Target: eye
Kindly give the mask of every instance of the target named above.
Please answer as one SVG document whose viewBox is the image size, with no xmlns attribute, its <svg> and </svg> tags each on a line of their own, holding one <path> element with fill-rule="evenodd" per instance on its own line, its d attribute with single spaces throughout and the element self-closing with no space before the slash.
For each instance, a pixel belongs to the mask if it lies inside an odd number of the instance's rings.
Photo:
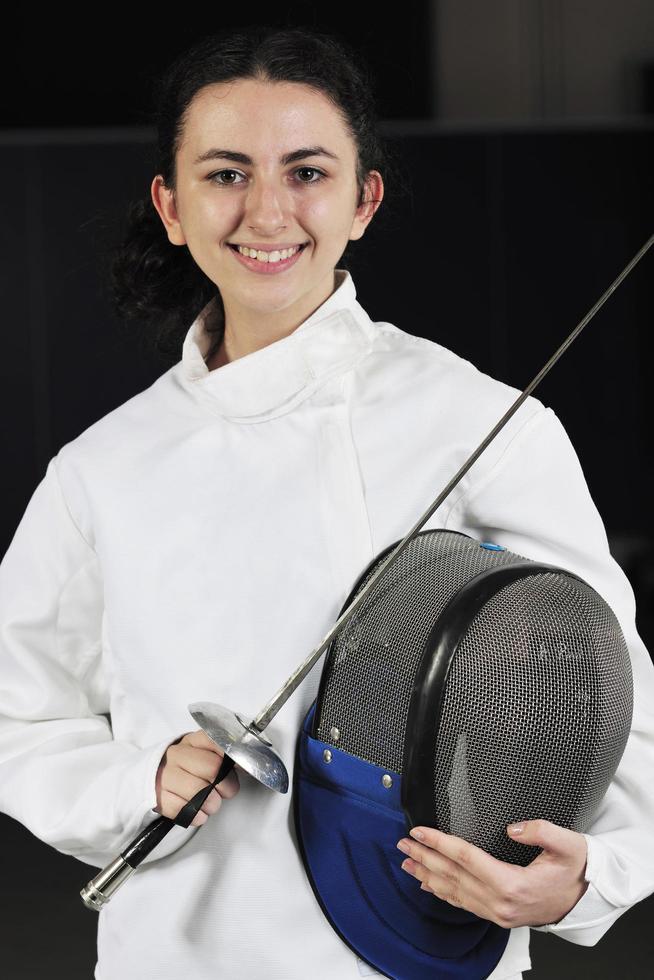
<svg viewBox="0 0 654 980">
<path fill-rule="evenodd" d="M 225 174 L 238 174 L 239 172 L 230 169 L 226 169 L 212 174 L 207 178 L 211 182 L 215 182 L 219 184 L 224 184 L 224 181 L 215 179 Z M 227 185 L 234 183 L 228 180 Z"/>
<path fill-rule="evenodd" d="M 305 172 L 308 171 L 318 175 L 315 180 L 308 180 L 306 181 L 302 180 L 301 183 L 317 183 L 321 181 L 326 175 L 320 170 L 316 168 L 308 166 L 297 168 L 296 173 L 303 171 Z"/>
<path fill-rule="evenodd" d="M 240 172 L 232 169 L 225 169 L 209 175 L 206 179 L 222 186 L 233 186 L 243 181 L 238 181 L 230 180 L 226 181 L 218 178 L 222 178 L 224 174 L 243 176 Z M 326 177 L 325 173 L 317 168 L 309 166 L 304 166 L 296 169 L 295 174 L 306 172 L 312 173 L 316 175 L 315 179 L 311 180 L 306 180 L 302 179 L 298 182 L 308 184 L 315 184 L 321 181 Z"/>
</svg>

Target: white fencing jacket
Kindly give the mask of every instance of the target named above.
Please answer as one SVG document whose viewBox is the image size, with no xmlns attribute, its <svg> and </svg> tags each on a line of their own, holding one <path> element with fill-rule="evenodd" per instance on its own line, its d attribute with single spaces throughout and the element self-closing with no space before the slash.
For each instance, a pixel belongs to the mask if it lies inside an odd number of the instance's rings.
<svg viewBox="0 0 654 980">
<path fill-rule="evenodd" d="M 90 866 L 80 888 L 126 846 L 140 829 L 156 819 L 155 774 L 169 743 L 197 727 L 186 706 L 197 700 L 216 701 L 252 718 L 331 628 L 356 579 L 374 556 L 405 534 L 520 393 L 443 347 L 385 322 L 373 322 L 359 303 L 349 271 L 336 269 L 336 291 L 289 336 L 210 372 L 205 363 L 211 339 L 203 328 L 209 303 L 188 329 L 180 361 L 147 387 L 59 449 L 36 487 L 0 566 L 0 807 L 44 842 Z M 295 838 L 290 795 L 275 794 L 241 771 L 241 791 L 201 828 L 175 827 L 99 914 L 97 980 L 256 980 L 344 980 L 374 973 L 341 941 L 324 916 L 308 883 Z M 625 910 L 654 891 L 654 668 L 636 628 L 633 588 L 613 556 L 574 449 L 554 410 L 530 396 L 425 526 L 455 529 L 577 573 L 602 595 L 617 615 L 633 658 L 635 701 L 632 731 L 619 768 L 588 833 L 587 889 L 575 908 L 556 925 L 541 927 L 574 943 L 592 946 Z M 292 776 L 296 736 L 317 690 L 322 660 L 266 729 Z M 529 967 L 529 927 L 516 928 L 491 979 L 514 978 Z"/>
</svg>

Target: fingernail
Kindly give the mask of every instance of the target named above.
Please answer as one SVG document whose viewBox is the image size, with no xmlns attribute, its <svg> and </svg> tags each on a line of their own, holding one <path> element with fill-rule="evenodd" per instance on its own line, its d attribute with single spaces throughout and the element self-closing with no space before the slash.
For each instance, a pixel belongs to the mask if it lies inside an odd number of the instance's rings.
<svg viewBox="0 0 654 980">
<path fill-rule="evenodd" d="M 517 835 L 523 832 L 524 828 L 524 823 L 516 823 L 508 826 L 509 833 Z"/>
<path fill-rule="evenodd" d="M 398 849 L 405 853 L 410 853 L 410 849 L 408 844 L 403 840 L 400 840 L 396 845 Z"/>
<path fill-rule="evenodd" d="M 424 840 L 424 836 L 423 832 L 416 828 L 413 828 L 410 832 L 411 836 L 420 841 Z"/>
</svg>

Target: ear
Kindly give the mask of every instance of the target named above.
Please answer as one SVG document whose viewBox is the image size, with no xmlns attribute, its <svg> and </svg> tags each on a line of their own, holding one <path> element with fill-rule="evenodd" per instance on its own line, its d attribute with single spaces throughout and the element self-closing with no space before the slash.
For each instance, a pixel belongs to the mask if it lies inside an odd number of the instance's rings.
<svg viewBox="0 0 654 980">
<path fill-rule="evenodd" d="M 384 188 L 382 176 L 378 171 L 370 171 L 365 180 L 362 203 L 357 207 L 350 235 L 350 240 L 359 240 L 363 235 L 367 226 L 381 203 L 384 193 Z"/>
<path fill-rule="evenodd" d="M 175 245 L 185 245 L 186 241 L 178 215 L 174 191 L 166 186 L 162 176 L 158 174 L 154 178 L 151 185 L 151 195 L 154 206 L 159 214 L 164 225 L 170 242 Z"/>
</svg>

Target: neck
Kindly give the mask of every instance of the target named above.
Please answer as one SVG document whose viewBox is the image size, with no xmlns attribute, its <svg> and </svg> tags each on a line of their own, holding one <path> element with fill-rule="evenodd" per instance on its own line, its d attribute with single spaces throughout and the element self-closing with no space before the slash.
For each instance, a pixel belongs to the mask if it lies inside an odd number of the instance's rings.
<svg viewBox="0 0 654 980">
<path fill-rule="evenodd" d="M 326 280 L 292 306 L 277 313 L 263 316 L 255 311 L 244 309 L 237 309 L 223 297 L 225 311 L 224 318 L 225 325 L 219 345 L 212 353 L 206 362 L 210 371 L 222 366 L 265 347 L 292 334 L 336 289 L 336 274 L 331 270 Z"/>
</svg>

